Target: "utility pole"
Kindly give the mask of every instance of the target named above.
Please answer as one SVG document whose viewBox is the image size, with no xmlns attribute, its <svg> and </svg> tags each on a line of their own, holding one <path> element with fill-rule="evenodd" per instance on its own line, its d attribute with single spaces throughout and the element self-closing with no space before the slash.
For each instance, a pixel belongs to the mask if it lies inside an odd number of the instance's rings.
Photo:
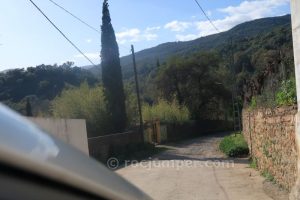
<svg viewBox="0 0 300 200">
<path fill-rule="evenodd" d="M 143 142 L 144 142 L 144 133 L 143 124 L 142 111 L 140 98 L 139 85 L 137 74 L 137 70 L 135 56 L 134 47 L 135 46 L 131 45 L 132 56 L 133 60 L 133 64 L 135 79 L 136 88 L 137 98 L 139 114 L 139 121 L 141 137 Z"/>
</svg>

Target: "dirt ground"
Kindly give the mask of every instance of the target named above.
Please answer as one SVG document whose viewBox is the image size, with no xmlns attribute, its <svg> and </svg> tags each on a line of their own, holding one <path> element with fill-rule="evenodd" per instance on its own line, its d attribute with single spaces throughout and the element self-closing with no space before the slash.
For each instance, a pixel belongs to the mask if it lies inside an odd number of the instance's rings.
<svg viewBox="0 0 300 200">
<path fill-rule="evenodd" d="M 225 134 L 222 133 L 194 139 L 179 143 L 164 145 L 168 150 L 154 157 L 140 163 L 132 162 L 127 162 L 127 166 L 116 171 L 125 178 L 156 200 L 221 200 L 265 200 L 274 199 L 274 195 L 278 199 L 288 199 L 287 194 L 277 189 L 274 185 L 265 182 L 263 177 L 261 177 L 257 171 L 249 167 L 248 159 L 227 159 L 218 149 L 218 144 Z"/>
</svg>

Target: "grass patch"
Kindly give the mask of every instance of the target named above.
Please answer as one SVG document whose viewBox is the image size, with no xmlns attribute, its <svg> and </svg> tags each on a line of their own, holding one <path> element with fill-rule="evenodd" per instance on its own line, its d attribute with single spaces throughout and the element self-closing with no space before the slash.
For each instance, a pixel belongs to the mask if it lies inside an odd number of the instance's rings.
<svg viewBox="0 0 300 200">
<path fill-rule="evenodd" d="M 250 161 L 249 165 L 250 165 L 251 168 L 256 169 L 257 169 L 257 160 L 255 158 L 251 158 Z"/>
<path fill-rule="evenodd" d="M 265 177 L 266 180 L 271 182 L 275 182 L 274 176 L 272 174 L 266 170 L 265 170 L 260 174 L 264 177 Z"/>
<path fill-rule="evenodd" d="M 247 144 L 242 134 L 240 133 L 236 133 L 225 137 L 224 138 L 220 143 L 219 145 L 219 149 L 228 156 L 231 157 L 240 157 L 247 156 L 249 153 L 249 149 Z"/>
</svg>

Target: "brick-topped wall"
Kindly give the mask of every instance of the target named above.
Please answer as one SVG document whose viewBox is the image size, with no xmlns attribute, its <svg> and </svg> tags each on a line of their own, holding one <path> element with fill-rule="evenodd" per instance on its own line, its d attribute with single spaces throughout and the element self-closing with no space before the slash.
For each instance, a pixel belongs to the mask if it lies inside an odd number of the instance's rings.
<svg viewBox="0 0 300 200">
<path fill-rule="evenodd" d="M 297 112 L 297 108 L 293 106 L 289 107 L 282 107 L 271 109 L 267 109 L 243 110 L 243 132 L 248 143 L 252 157 L 256 159 L 258 168 L 262 172 L 268 172 L 274 177 L 277 183 L 290 190 L 296 181 L 297 171 L 297 154 L 295 136 L 295 115 Z"/>
</svg>

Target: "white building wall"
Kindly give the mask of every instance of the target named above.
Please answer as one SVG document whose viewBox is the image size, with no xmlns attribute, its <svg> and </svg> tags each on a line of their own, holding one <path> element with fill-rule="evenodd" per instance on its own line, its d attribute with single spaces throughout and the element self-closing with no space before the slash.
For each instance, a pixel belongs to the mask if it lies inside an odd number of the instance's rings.
<svg viewBox="0 0 300 200">
<path fill-rule="evenodd" d="M 85 120 L 79 119 L 63 119 L 43 118 L 27 118 L 34 123 L 40 128 L 48 133 L 49 133 L 57 137 L 67 143 L 72 145 L 73 146 L 86 154 L 89 154 L 88 144 L 87 137 L 86 124 Z"/>
<path fill-rule="evenodd" d="M 296 116 L 296 141 L 298 149 L 297 148 L 298 154 L 298 162 L 297 167 L 298 165 L 297 181 L 290 194 L 290 200 L 299 200 L 300 198 L 300 145 L 300 0 L 291 0 L 291 13 L 292 21 L 293 43 L 294 54 L 295 68 L 296 81 L 297 89 L 297 96 L 298 112 Z"/>
</svg>

